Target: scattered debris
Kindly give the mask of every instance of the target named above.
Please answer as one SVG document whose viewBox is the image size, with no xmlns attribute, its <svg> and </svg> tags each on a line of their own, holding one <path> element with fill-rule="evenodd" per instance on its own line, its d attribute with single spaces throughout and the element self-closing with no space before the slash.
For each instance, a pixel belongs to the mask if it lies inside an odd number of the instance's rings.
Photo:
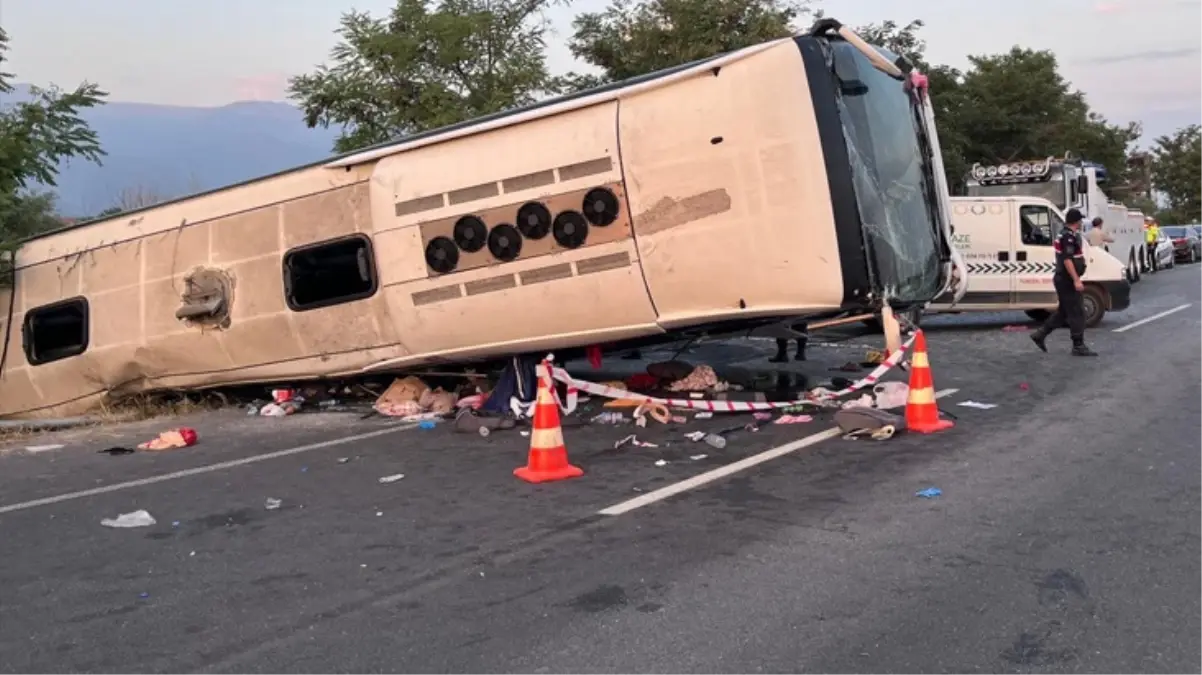
<svg viewBox="0 0 1202 675">
<path fill-rule="evenodd" d="M 618 424 L 622 424 L 628 421 L 626 417 L 621 412 L 602 412 L 592 418 L 590 422 L 601 424 L 608 424 L 613 425 Z"/>
<path fill-rule="evenodd" d="M 153 526 L 157 521 L 145 510 L 139 510 L 131 513 L 122 514 L 115 518 L 106 518 L 101 521 L 101 525 L 113 528 L 131 528 Z"/>
<path fill-rule="evenodd" d="M 709 445 L 717 449 L 725 449 L 727 442 L 725 437 L 719 434 L 710 433 L 704 435 L 703 440 Z"/>
<path fill-rule="evenodd" d="M 270 416 L 275 417 L 292 415 L 300 409 L 300 404 L 295 401 L 286 401 L 282 403 L 269 403 L 261 407 L 257 413 L 261 416 Z"/>
<path fill-rule="evenodd" d="M 423 430 L 431 430 L 436 428 L 437 424 L 435 421 L 426 419 L 419 422 L 418 427 Z"/>
<path fill-rule="evenodd" d="M 445 391 L 440 387 L 432 390 L 426 383 L 415 375 L 396 379 L 378 398 L 373 406 L 380 414 L 395 417 L 409 417 L 426 413 L 445 415 L 456 410 L 458 398 L 455 393 Z"/>
<path fill-rule="evenodd" d="M 698 412 L 694 415 L 694 419 L 708 419 L 712 418 L 714 414 L 713 412 L 704 411 L 702 412 Z"/>
<path fill-rule="evenodd" d="M 756 412 L 752 414 L 755 420 L 762 421 L 768 421 L 773 419 L 773 414 L 768 412 Z"/>
<path fill-rule="evenodd" d="M 513 418 L 490 414 L 481 414 L 470 408 L 462 408 L 455 418 L 455 431 L 461 433 L 477 433 L 485 438 L 494 430 L 505 430 L 515 428 L 516 422 Z"/>
<path fill-rule="evenodd" d="M 142 599 L 146 599 L 150 597 L 150 594 L 147 592 L 143 592 L 138 596 Z"/>
<path fill-rule="evenodd" d="M 337 463 L 341 464 L 345 464 L 350 462 L 352 458 L 348 457 L 341 457 L 337 459 Z"/>
<path fill-rule="evenodd" d="M 193 429 L 186 426 L 181 428 L 165 431 L 156 438 L 138 445 L 139 449 L 155 451 L 188 447 L 196 444 L 198 437 L 197 432 Z"/>
<path fill-rule="evenodd" d="M 98 451 L 98 454 L 108 454 L 112 456 L 129 454 L 133 454 L 137 451 L 132 448 L 116 446 L 114 447 L 106 448 Z"/>
<path fill-rule="evenodd" d="M 1025 382 L 1019 384 L 1019 386 L 1020 390 L 1027 391 L 1029 390 L 1029 384 Z"/>
<path fill-rule="evenodd" d="M 641 441 L 633 434 L 632 434 L 615 442 L 612 448 L 617 449 L 625 445 L 631 445 L 635 447 L 647 447 L 652 448 L 659 447 L 657 444 Z"/>
<path fill-rule="evenodd" d="M 709 456 L 706 454 L 697 454 L 699 455 L 694 455 L 690 456 L 690 460 L 694 461 L 698 461 L 706 458 Z"/>
<path fill-rule="evenodd" d="M 65 444 L 48 444 L 46 445 L 25 446 L 25 450 L 32 453 L 37 453 L 64 448 Z"/>
<path fill-rule="evenodd" d="M 386 484 L 396 482 L 401 480 L 406 476 L 403 474 L 395 474 L 391 475 L 385 476 L 379 478 L 378 481 L 379 483 Z"/>
<path fill-rule="evenodd" d="M 699 431 L 685 433 L 685 437 L 694 442 L 699 442 L 705 438 L 707 432 Z"/>
<path fill-rule="evenodd" d="M 872 408 L 875 404 L 875 400 L 871 394 L 863 394 L 859 397 L 842 403 L 841 408 L 845 410 L 856 408 Z"/>
<path fill-rule="evenodd" d="M 663 459 L 660 459 L 655 462 L 655 466 L 660 467 L 666 466 L 669 462 Z"/>
<path fill-rule="evenodd" d="M 929 487 L 915 493 L 915 496 L 929 499 L 941 496 L 942 490 L 936 487 Z"/>
<path fill-rule="evenodd" d="M 796 415 L 790 414 L 785 414 L 775 420 L 773 424 L 789 424 L 808 423 L 813 421 L 813 417 L 811 415 L 801 414 Z"/>
<path fill-rule="evenodd" d="M 900 408 L 906 406 L 909 396 L 909 385 L 904 382 L 891 381 L 876 384 L 873 388 L 874 402 L 876 407 L 882 409 Z"/>
<path fill-rule="evenodd" d="M 282 505 L 282 500 L 269 497 L 265 499 L 264 508 L 267 510 L 278 510 Z"/>
<path fill-rule="evenodd" d="M 885 440 L 893 437 L 897 430 L 904 427 L 904 419 L 892 413 L 870 407 L 856 407 L 839 410 L 834 416 L 834 421 L 844 432 L 844 439 L 852 439 L 864 436 L 870 436 L 875 440 Z"/>
<path fill-rule="evenodd" d="M 998 407 L 998 404 L 985 403 L 969 400 L 958 402 L 958 406 L 984 410 L 992 409 Z"/>
<path fill-rule="evenodd" d="M 1024 325 L 1007 325 L 1002 328 L 1002 332 L 1025 332 L 1029 331 L 1029 327 Z"/>
</svg>

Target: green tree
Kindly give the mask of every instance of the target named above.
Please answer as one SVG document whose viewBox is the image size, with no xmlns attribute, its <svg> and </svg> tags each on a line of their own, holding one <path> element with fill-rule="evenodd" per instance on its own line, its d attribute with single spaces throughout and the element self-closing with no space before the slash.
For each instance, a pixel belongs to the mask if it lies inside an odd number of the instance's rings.
<svg viewBox="0 0 1202 675">
<path fill-rule="evenodd" d="M 1154 187 L 1166 196 L 1169 208 L 1167 213 L 1161 215 L 1165 222 L 1202 222 L 1202 145 L 1202 127 L 1195 124 L 1177 130 L 1174 134 L 1158 137 L 1152 150 L 1153 158 L 1152 174 Z"/>
<path fill-rule="evenodd" d="M 54 216 L 54 196 L 45 189 L 55 187 L 59 164 L 66 160 L 76 158 L 98 162 L 103 154 L 96 134 L 79 115 L 82 110 L 102 104 L 105 93 L 95 85 L 86 82 L 69 92 L 53 87 L 29 87 L 29 98 L 0 107 L 0 247 L 10 251 L 19 240 L 62 224 Z M 13 94 L 12 75 L 2 70 L 8 48 L 8 34 L 0 27 L 0 95 Z"/>
<path fill-rule="evenodd" d="M 971 68 L 962 75 L 953 91 L 948 92 L 947 115 L 939 121 L 948 126 L 967 163 L 975 162 L 992 163 L 1063 155 L 1067 152 L 1104 164 L 1108 168 L 1112 184 L 1123 185 L 1129 146 L 1140 137 L 1139 124 L 1115 126 L 1090 108 L 1083 93 L 1072 89 L 1060 73 L 1055 55 L 1051 52 L 1014 47 L 1010 52 L 998 55 L 969 57 Z"/>
<path fill-rule="evenodd" d="M 343 15 L 337 33 L 341 40 L 331 52 L 332 65 L 322 65 L 314 72 L 290 80 L 289 96 L 300 104 L 309 127 L 336 125 L 343 130 L 335 145 L 335 151 L 350 151 L 421 131 L 528 104 L 556 87 L 545 66 L 545 36 L 550 26 L 542 13 L 554 0 L 441 0 L 435 5 L 425 0 L 399 0 L 388 16 L 376 19 L 366 12 L 352 11 Z"/>
<path fill-rule="evenodd" d="M 55 196 L 45 188 L 55 187 L 59 164 L 74 157 L 98 162 L 103 153 L 96 135 L 79 116 L 80 111 L 103 103 L 104 92 L 95 85 L 84 82 L 73 91 L 65 92 L 55 87 L 30 87 L 28 99 L 0 106 L 0 267 L 4 267 L 21 239 L 62 225 L 54 214 Z M 3 71 L 8 45 L 8 34 L 0 27 L 0 95 L 13 94 L 12 74 Z M 0 284 L 8 284 L 8 275 L 0 269 Z"/>
<path fill-rule="evenodd" d="M 573 21 L 573 35 L 568 42 L 571 54 L 601 71 L 598 75 L 569 74 L 560 80 L 566 89 L 593 86 L 605 82 L 625 79 L 793 34 L 800 19 L 808 15 L 808 0 L 615 0 L 601 12 L 579 14 Z"/>
</svg>

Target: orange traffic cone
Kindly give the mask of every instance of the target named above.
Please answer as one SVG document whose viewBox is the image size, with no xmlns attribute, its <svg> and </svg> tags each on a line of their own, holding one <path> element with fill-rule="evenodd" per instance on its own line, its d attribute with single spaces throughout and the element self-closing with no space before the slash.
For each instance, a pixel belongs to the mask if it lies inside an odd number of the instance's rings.
<svg viewBox="0 0 1202 675">
<path fill-rule="evenodd" d="M 906 430 L 919 433 L 931 433 L 951 428 L 955 423 L 940 418 L 937 404 L 924 333 L 919 329 L 915 337 L 911 362 L 911 373 L 908 398 L 905 410 Z"/>
<path fill-rule="evenodd" d="M 531 483 L 549 482 L 583 476 L 582 469 L 569 464 L 560 422 L 558 406 L 551 393 L 551 364 L 545 361 L 537 366 L 538 388 L 533 417 L 533 425 L 527 466 L 514 469 L 514 476 Z"/>
</svg>

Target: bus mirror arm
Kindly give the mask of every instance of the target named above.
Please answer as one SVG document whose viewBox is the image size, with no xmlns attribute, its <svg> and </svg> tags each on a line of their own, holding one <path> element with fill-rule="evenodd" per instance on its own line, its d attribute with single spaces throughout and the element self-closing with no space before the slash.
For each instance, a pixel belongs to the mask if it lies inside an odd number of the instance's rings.
<svg viewBox="0 0 1202 675">
<path fill-rule="evenodd" d="M 810 35 L 815 37 L 832 32 L 836 33 L 863 54 L 877 69 L 898 80 L 904 80 L 907 74 L 911 71 L 912 67 L 907 60 L 901 57 L 895 62 L 890 62 L 878 51 L 847 26 L 832 18 L 824 18 L 818 20 L 810 30 Z"/>
</svg>

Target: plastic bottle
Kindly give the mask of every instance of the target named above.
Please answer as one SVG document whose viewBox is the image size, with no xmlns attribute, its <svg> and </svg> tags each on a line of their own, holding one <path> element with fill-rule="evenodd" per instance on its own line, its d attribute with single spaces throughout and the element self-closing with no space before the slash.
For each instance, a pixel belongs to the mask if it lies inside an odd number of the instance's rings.
<svg viewBox="0 0 1202 675">
<path fill-rule="evenodd" d="M 722 436 L 710 433 L 706 435 L 703 440 L 711 446 L 717 449 L 722 449 L 726 447 L 726 439 Z"/>
</svg>

